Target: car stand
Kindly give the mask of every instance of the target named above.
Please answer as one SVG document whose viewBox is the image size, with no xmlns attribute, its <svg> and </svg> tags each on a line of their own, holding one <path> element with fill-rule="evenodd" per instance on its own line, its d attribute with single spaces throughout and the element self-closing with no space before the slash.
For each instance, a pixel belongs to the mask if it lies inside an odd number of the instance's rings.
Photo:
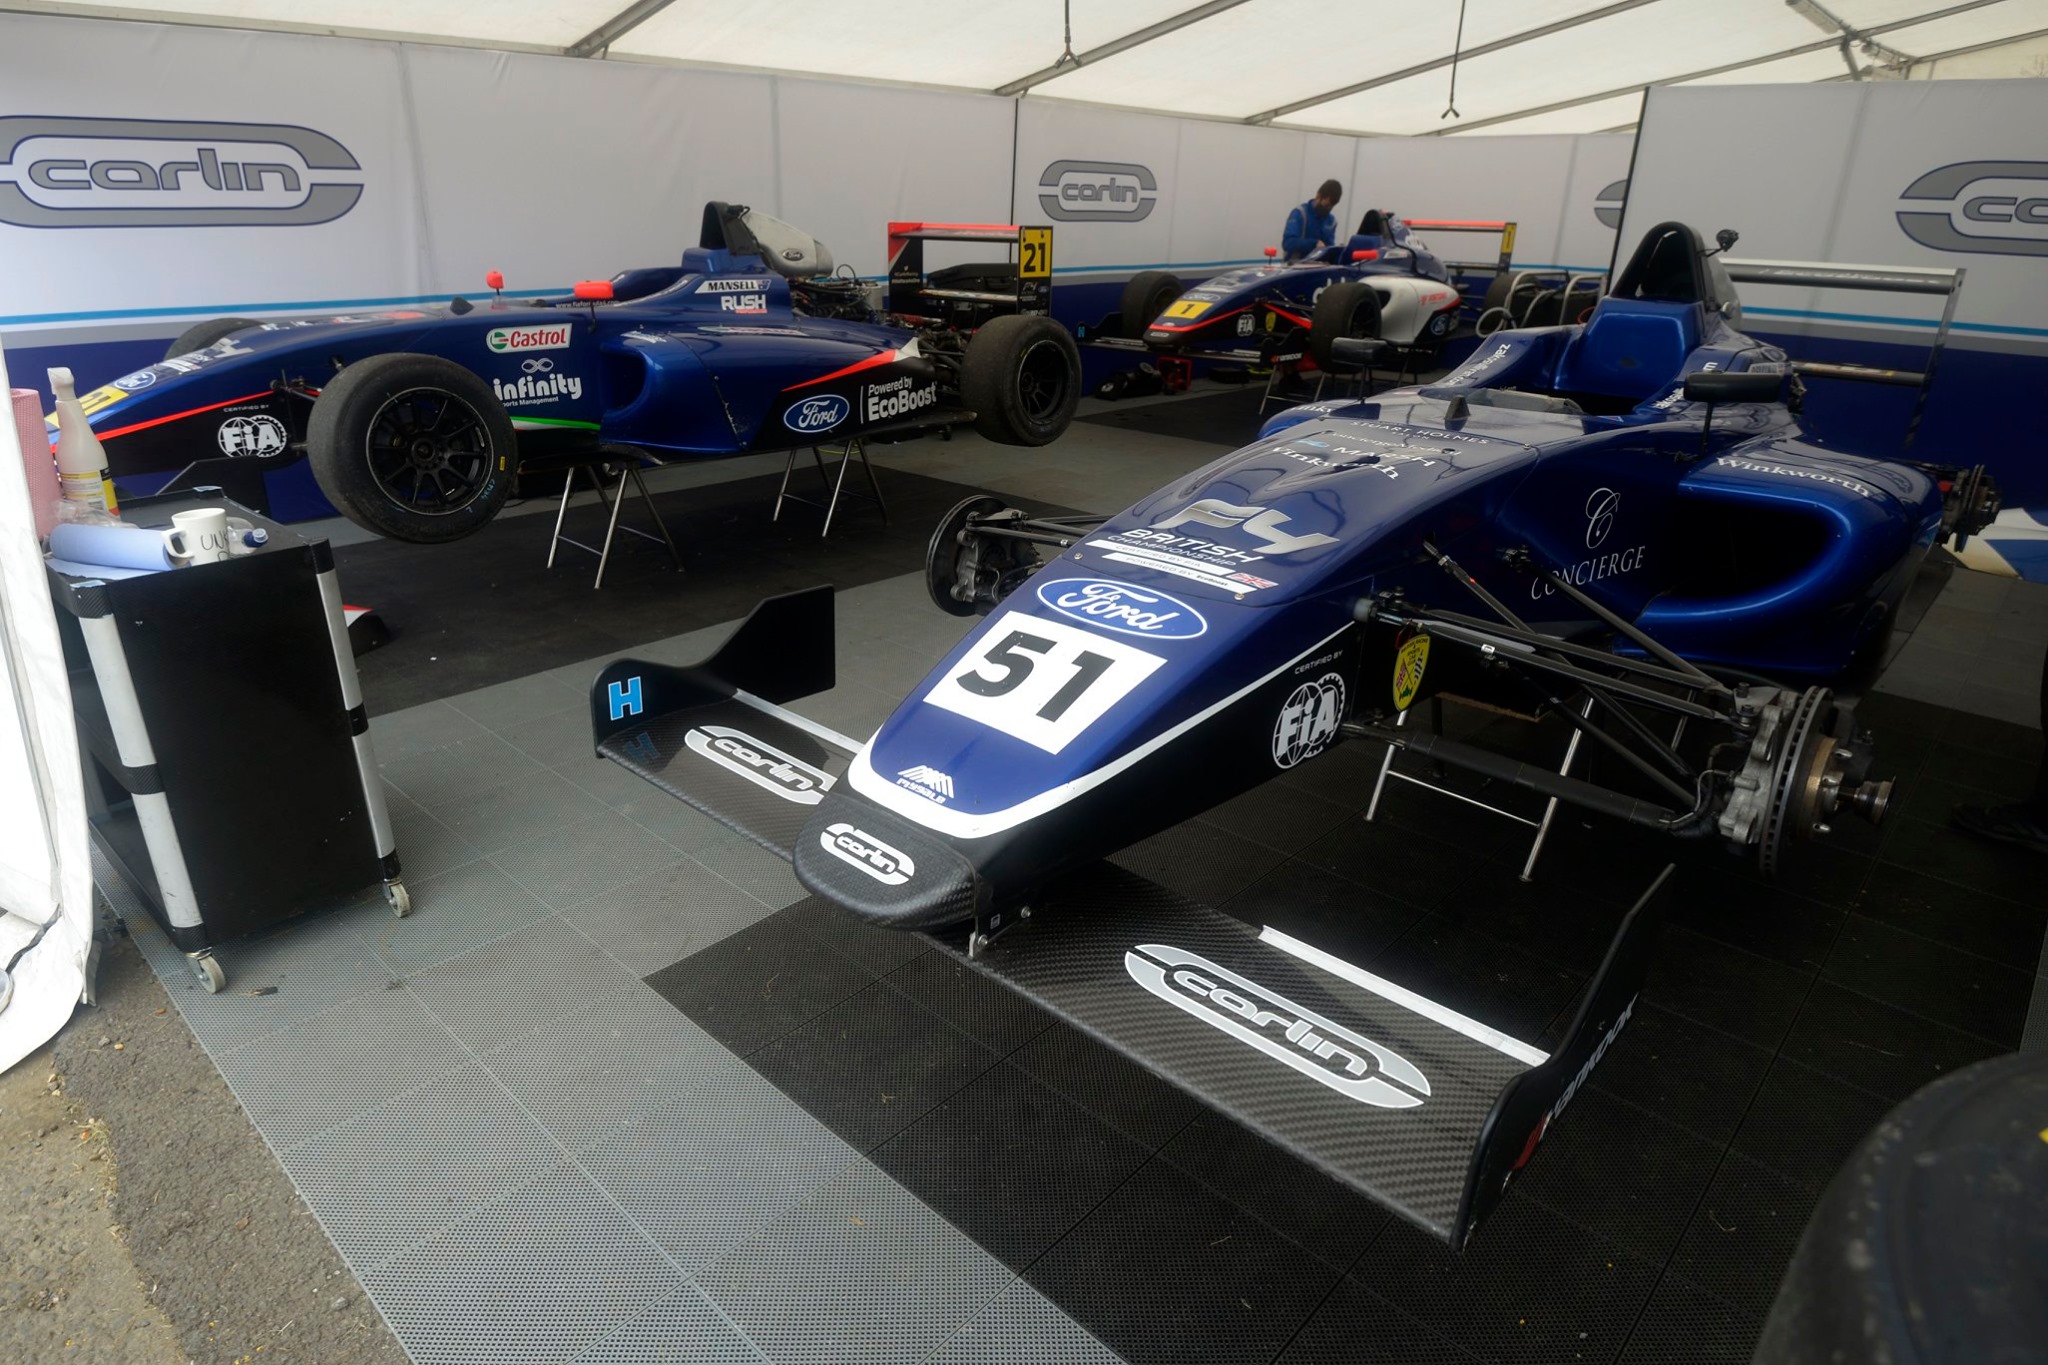
<svg viewBox="0 0 2048 1365">
<path fill-rule="evenodd" d="M 561 544 L 567 544 L 598 556 L 598 566 L 592 590 L 601 589 L 616 534 L 621 531 L 650 541 L 657 540 L 664 544 L 678 573 L 683 569 L 680 554 L 640 474 L 637 456 L 608 452 L 616 458 L 573 464 L 567 469 L 546 565 L 552 570 Z M 563 534 L 562 528 L 579 472 L 586 474 L 608 514 L 606 532 L 601 546 L 592 546 Z M 626 486 L 629 479 L 641 499 L 658 534 L 619 524 L 626 497 Z M 604 471 L 615 461 L 622 467 L 609 495 L 604 486 Z"/>
<path fill-rule="evenodd" d="M 784 502 L 794 502 L 824 509 L 825 515 L 820 537 L 827 538 L 837 508 L 843 496 L 874 502 L 886 527 L 888 520 L 887 508 L 862 439 L 855 437 L 836 444 L 809 447 L 819 475 L 825 502 L 787 491 L 798 456 L 798 447 L 789 451 L 771 520 L 778 523 Z M 857 459 L 865 475 L 871 491 L 863 492 L 857 488 L 849 495 L 845 489 L 848 468 Z M 826 455 L 838 456 L 836 479 L 827 471 L 825 460 Z"/>
</svg>

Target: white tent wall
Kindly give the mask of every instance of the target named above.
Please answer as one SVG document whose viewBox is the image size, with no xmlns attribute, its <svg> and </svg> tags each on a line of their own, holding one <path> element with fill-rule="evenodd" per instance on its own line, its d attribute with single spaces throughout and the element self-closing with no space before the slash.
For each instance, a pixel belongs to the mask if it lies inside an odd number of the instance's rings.
<svg viewBox="0 0 2048 1365">
<path fill-rule="evenodd" d="M 2041 130 L 2048 127 L 2048 80 L 1993 80 L 1660 88 L 1649 92 L 1621 236 L 1624 254 L 1650 226 L 1667 220 L 1740 232 L 1740 257 L 1966 269 L 1949 352 L 1943 357 L 1914 455 L 1922 459 L 1991 464 L 2015 503 L 2048 506 L 2048 463 L 2020 395 L 2040 391 L 2048 378 L 2048 222 L 1988 221 L 1977 214 L 2016 218 L 2048 211 L 2048 169 Z M 1941 301 L 1865 292 L 1747 288 L 1742 290 L 1748 331 L 1781 338 L 1800 356 L 1920 369 Z M 1852 449 L 1897 450 L 1911 393 L 1816 381 L 1808 407 L 1817 427 Z M 1955 184 L 1942 188 L 1907 193 L 1924 175 L 1951 167 Z M 1731 168 L 1730 148 L 1750 149 Z"/>
</svg>

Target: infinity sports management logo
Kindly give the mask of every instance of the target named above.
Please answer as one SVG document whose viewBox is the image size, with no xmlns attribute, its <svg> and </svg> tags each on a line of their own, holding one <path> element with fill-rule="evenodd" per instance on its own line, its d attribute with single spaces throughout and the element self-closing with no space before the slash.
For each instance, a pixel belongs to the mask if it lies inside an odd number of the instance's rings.
<svg viewBox="0 0 2048 1365">
<path fill-rule="evenodd" d="M 1376 1107 L 1399 1109 L 1419 1106 L 1432 1093 L 1424 1073 L 1400 1055 L 1199 955 L 1169 945 L 1142 944 L 1124 954 L 1128 975 L 1152 995 L 1348 1098 Z"/>
<path fill-rule="evenodd" d="M 2048 256 L 2048 161 L 1974 161 L 1943 166 L 1918 177 L 1900 196 L 1912 206 L 1898 209 L 1895 215 L 1902 230 L 1914 241 L 1936 250 L 1999 255 Z"/>
<path fill-rule="evenodd" d="M 1137 222 L 1149 217 L 1156 202 L 1158 185 L 1152 170 L 1140 164 L 1059 159 L 1046 167 L 1037 183 L 1040 208 L 1053 220 L 1067 222 Z"/>
<path fill-rule="evenodd" d="M 354 208 L 365 188 L 359 180 L 336 179 L 338 173 L 360 174 L 360 164 L 337 140 L 314 130 L 290 125 L 38 116 L 0 117 L 0 223 L 29 228 L 95 228 L 257 226 L 308 226 L 336 220 Z"/>
</svg>

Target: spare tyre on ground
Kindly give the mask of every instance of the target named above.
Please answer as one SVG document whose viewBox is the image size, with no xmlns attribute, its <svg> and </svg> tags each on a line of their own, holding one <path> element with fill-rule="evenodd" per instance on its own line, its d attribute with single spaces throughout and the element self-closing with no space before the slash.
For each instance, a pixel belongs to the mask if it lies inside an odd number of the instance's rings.
<svg viewBox="0 0 2048 1365">
<path fill-rule="evenodd" d="M 211 319 L 195 324 L 183 332 L 170 343 L 164 358 L 168 360 L 208 348 L 237 331 L 260 325 L 252 320 L 231 317 Z"/>
<path fill-rule="evenodd" d="M 328 384 L 312 408 L 307 434 L 308 455 L 320 491 L 349 519 L 380 534 L 412 543 L 443 543 L 470 535 L 493 520 L 512 491 L 519 460 L 513 423 L 485 381 L 453 361 L 412 353 L 392 353 L 350 363 Z"/>
<path fill-rule="evenodd" d="M 1120 330 L 1126 339 L 1142 339 L 1153 322 L 1180 296 L 1184 289 L 1180 280 L 1171 273 L 1162 271 L 1144 271 L 1132 277 L 1122 289 L 1120 304 Z"/>
<path fill-rule="evenodd" d="M 1077 344 L 1064 327 L 1042 315 L 1013 315 L 994 318 L 977 330 L 968 344 L 962 364 L 960 388 L 962 403 L 976 413 L 975 430 L 990 440 L 1009 445 L 1043 446 L 1062 434 L 1072 420 L 1081 392 L 1081 367 Z"/>
</svg>

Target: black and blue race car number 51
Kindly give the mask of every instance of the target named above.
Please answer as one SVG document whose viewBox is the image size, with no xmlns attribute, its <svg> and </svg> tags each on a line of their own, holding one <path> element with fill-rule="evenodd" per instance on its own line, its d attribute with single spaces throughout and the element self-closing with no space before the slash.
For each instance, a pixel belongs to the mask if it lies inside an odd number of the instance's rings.
<svg viewBox="0 0 2048 1365">
<path fill-rule="evenodd" d="M 1023 628 L 989 629 L 960 663 L 934 684 L 923 700 L 1057 754 L 1166 661 L 1163 657 L 1065 625 L 1034 618 Z"/>
</svg>

